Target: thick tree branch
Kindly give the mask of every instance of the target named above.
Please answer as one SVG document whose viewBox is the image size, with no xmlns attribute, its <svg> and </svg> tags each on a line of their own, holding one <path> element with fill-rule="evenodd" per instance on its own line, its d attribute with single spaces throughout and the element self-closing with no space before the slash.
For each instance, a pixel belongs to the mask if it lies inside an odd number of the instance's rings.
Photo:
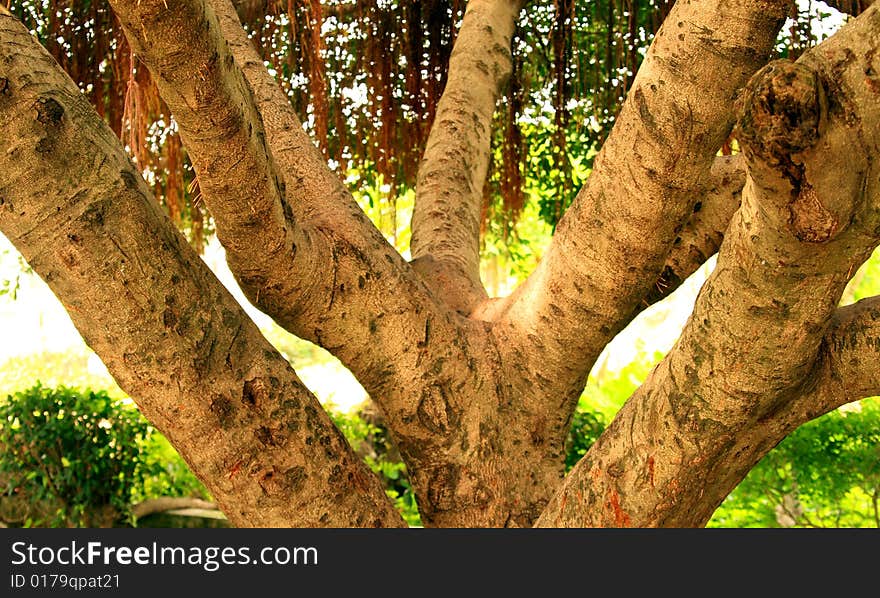
<svg viewBox="0 0 880 598">
<path fill-rule="evenodd" d="M 559 478 L 561 445 L 544 445 L 544 415 L 531 412 L 531 406 L 504 384 L 490 327 L 483 322 L 470 321 L 446 307 L 443 298 L 436 299 L 418 276 L 368 220 L 319 157 L 279 87 L 273 82 L 247 39 L 228 0 L 212 0 L 225 39 L 250 88 L 276 168 L 284 175 L 291 214 L 307 243 L 297 247 L 297 255 L 277 254 L 264 270 L 253 272 L 245 259 L 229 262 L 249 298 L 285 328 L 332 351 L 355 375 L 377 403 L 409 470 L 425 525 L 531 525 Z M 541 446 L 539 458 L 524 458 L 536 451 L 533 444 L 509 447 L 509 455 L 524 455 L 514 466 L 501 469 L 498 460 L 486 458 L 487 447 L 529 435 Z M 314 268 L 308 271 L 295 261 L 306 251 Z M 499 408 L 516 422 L 498 426 Z M 484 389 L 478 400 L 462 390 L 468 387 Z M 198 20 L 187 22 L 199 32 L 202 26 Z"/>
<path fill-rule="evenodd" d="M 743 96 L 738 138 L 744 148 L 749 173 L 741 205 L 723 242 L 715 271 L 703 288 L 679 342 L 622 409 L 611 426 L 575 468 L 540 520 L 541 525 L 704 526 L 719 503 L 763 455 L 799 424 L 833 407 L 821 398 L 829 393 L 820 386 L 828 368 L 838 376 L 858 372 L 839 369 L 827 347 L 840 345 L 848 327 L 844 325 L 827 338 L 836 305 L 853 271 L 868 258 L 880 239 L 880 112 L 876 74 L 880 68 L 880 9 L 874 6 L 796 63 L 776 61 L 755 75 Z"/>
<path fill-rule="evenodd" d="M 477 302 L 487 297 L 480 280 L 479 236 L 484 184 L 489 162 L 492 122 L 496 104 L 512 71 L 511 42 L 521 2 L 517 0 L 472 0 L 468 4 L 450 61 L 447 81 L 428 140 L 418 176 L 415 207 L 413 212 L 411 249 L 415 267 L 434 286 L 439 287 L 454 309 L 467 314 Z"/>
<path fill-rule="evenodd" d="M 741 195 L 746 176 L 745 167 L 741 154 L 716 158 L 712 166 L 705 196 L 694 205 L 694 212 L 674 241 L 660 276 L 633 316 L 640 312 L 642 307 L 646 307 L 669 296 L 692 274 L 720 249 L 725 232 L 741 201 Z"/>
<path fill-rule="evenodd" d="M 148 418 L 167 436 L 207 486 L 230 520 L 238 526 L 338 526 L 403 525 L 376 477 L 359 460 L 313 396 L 180 235 L 156 202 L 114 135 L 52 58 L 6 10 L 0 9 L 0 227 L 61 300 L 81 334 Z"/>
<path fill-rule="evenodd" d="M 268 146 L 278 168 L 285 177 L 285 193 L 296 220 L 307 230 L 332 229 L 344 229 L 344 239 L 336 242 L 353 245 L 350 251 L 363 251 L 366 245 L 381 244 L 383 236 L 369 221 L 336 174 L 331 171 L 322 155 L 305 130 L 283 90 L 270 75 L 228 0 L 211 0 L 223 36 L 250 89 L 252 99 L 261 118 Z M 336 267 L 328 259 L 319 266 L 330 278 Z M 285 294 L 278 302 L 296 303 L 303 298 Z"/>
<path fill-rule="evenodd" d="M 269 73 L 229 0 L 210 0 L 210 4 L 217 16 L 221 33 L 248 85 L 252 100 L 261 119 L 267 142 L 278 169 L 284 175 L 285 193 L 295 217 L 306 227 L 329 223 L 334 219 L 342 219 L 347 226 L 354 226 L 356 232 L 367 238 L 379 232 L 369 224 L 349 192 L 345 189 L 337 175 L 332 172 L 323 156 L 304 129 L 286 94 Z"/>
<path fill-rule="evenodd" d="M 720 2 L 713 0 L 676 3 L 650 47 L 613 130 L 595 162 L 591 176 L 563 218 L 544 257 L 532 276 L 509 297 L 478 313 L 480 317 L 507 322 L 527 345 L 541 338 L 542 349 L 524 369 L 548 372 L 545 392 L 555 411 L 563 395 L 570 414 L 593 362 L 605 345 L 631 318 L 662 271 L 675 239 L 699 201 L 705 201 L 707 178 L 718 148 L 729 134 L 734 118 L 733 99 L 738 89 L 766 62 L 791 3 L 786 0 Z"/>
<path fill-rule="evenodd" d="M 803 401 L 809 408 L 810 413 L 824 413 L 853 401 L 866 397 L 880 395 L 880 312 L 880 297 L 872 297 L 851 305 L 838 309 L 832 321 L 831 328 L 826 335 L 822 360 L 817 368 L 819 374 L 814 397 Z"/>
<path fill-rule="evenodd" d="M 189 10 L 166 11 L 161 2 L 116 2 L 116 9 L 126 14 L 127 31 L 137 38 L 135 48 L 144 53 L 174 114 L 198 130 L 211 124 L 210 112 L 178 100 L 183 97 L 222 97 L 230 111 L 238 110 L 243 115 L 232 123 L 236 128 L 233 137 L 245 140 L 231 147 L 223 137 L 207 150 L 232 161 L 255 161 L 257 170 L 246 181 L 258 181 L 264 174 L 273 181 L 280 171 L 286 184 L 269 186 L 259 200 L 268 207 L 260 218 L 213 192 L 199 172 L 205 196 L 220 229 L 241 220 L 252 227 L 230 242 L 221 234 L 232 270 L 249 299 L 288 330 L 328 349 L 348 366 L 386 413 L 415 411 L 420 397 L 387 392 L 400 386 L 388 364 L 402 362 L 411 366 L 421 362 L 420 351 L 414 350 L 429 326 L 436 335 L 453 324 L 412 270 L 367 218 L 321 157 L 306 134 L 280 87 L 272 80 L 242 28 L 229 0 L 213 0 L 216 12 L 199 0 L 189 0 Z M 224 65 L 224 72 L 192 82 L 182 74 L 199 77 L 202 61 Z M 285 243 L 267 247 L 264 227 L 285 235 Z M 162 37 L 151 35 L 157 19 L 173 35 Z M 200 38 L 198 43 L 179 44 L 179 39 Z M 214 209 L 216 203 L 231 204 L 228 210 Z M 255 138 L 262 148 L 244 142 Z M 192 56 L 193 48 L 208 56 Z M 217 184 L 229 185 L 224 177 Z"/>
<path fill-rule="evenodd" d="M 181 1 L 171 11 L 163 0 L 112 0 L 111 5 L 119 18 L 133 51 L 149 68 L 163 98 L 171 109 L 198 176 L 200 187 L 215 219 L 219 239 L 227 249 L 231 269 L 239 276 L 267 272 L 278 259 L 296 254 L 300 262 L 295 271 L 307 271 L 315 267 L 308 261 L 314 252 L 308 250 L 308 239 L 295 221 L 284 193 L 284 181 L 267 147 L 262 123 L 245 80 L 222 36 L 213 9 L 202 0 Z"/>
</svg>

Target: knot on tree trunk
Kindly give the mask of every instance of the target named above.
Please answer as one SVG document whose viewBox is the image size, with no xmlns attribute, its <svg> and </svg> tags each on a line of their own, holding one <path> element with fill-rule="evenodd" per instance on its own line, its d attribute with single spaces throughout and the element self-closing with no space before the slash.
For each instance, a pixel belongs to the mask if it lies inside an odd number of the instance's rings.
<svg viewBox="0 0 880 598">
<path fill-rule="evenodd" d="M 792 156 L 814 147 L 820 136 L 820 126 L 826 103 L 824 85 L 815 71 L 803 65 L 779 59 L 771 63 L 756 73 L 746 87 L 740 99 L 740 113 L 738 131 L 738 138 L 745 152 L 775 167 L 792 168 Z M 793 177 L 797 173 L 786 173 Z"/>
<path fill-rule="evenodd" d="M 849 221 L 852 208 L 852 202 L 840 202 L 837 191 L 825 184 L 826 177 L 817 174 L 829 139 L 825 138 L 829 128 L 828 107 L 829 84 L 819 72 L 804 64 L 778 59 L 756 73 L 747 85 L 739 100 L 739 117 L 736 135 L 750 164 L 750 174 L 757 185 L 777 192 L 764 195 L 768 197 L 778 197 L 784 202 L 777 206 L 781 222 L 799 241 L 807 243 L 825 243 L 837 237 Z M 790 187 L 788 195 L 779 187 L 779 182 L 787 182 Z"/>
</svg>

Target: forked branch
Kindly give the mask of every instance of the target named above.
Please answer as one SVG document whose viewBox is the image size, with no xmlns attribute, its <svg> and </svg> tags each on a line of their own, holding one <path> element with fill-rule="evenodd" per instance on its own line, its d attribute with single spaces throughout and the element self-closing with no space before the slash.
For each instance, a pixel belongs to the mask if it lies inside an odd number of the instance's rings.
<svg viewBox="0 0 880 598">
<path fill-rule="evenodd" d="M 69 77 L 19 22 L 0 6 L 0 218 L 0 227 L 65 306 L 79 332 L 147 417 L 167 436 L 236 526 L 400 526 L 404 524 L 377 479 L 352 450 L 310 392 L 188 244 L 152 196 L 119 141 Z"/>
<path fill-rule="evenodd" d="M 713 273 L 699 295 L 694 311 L 677 344 L 627 403 L 604 434 L 571 473 L 539 522 L 543 525 L 703 526 L 721 501 L 765 453 L 799 425 L 847 401 L 856 400 L 877 390 L 875 371 L 863 386 L 849 376 L 862 374 L 866 365 L 852 355 L 876 340 L 876 300 L 837 312 L 836 306 L 853 271 L 870 256 L 880 240 L 880 110 L 875 73 L 880 72 L 880 8 L 872 7 L 795 63 L 779 60 L 760 70 L 743 93 L 738 138 L 743 146 L 749 172 L 741 207 L 730 224 Z"/>
<path fill-rule="evenodd" d="M 734 121 L 734 95 L 767 60 L 790 5 L 789 0 L 720 2 L 712 0 L 676 3 L 651 45 L 609 137 L 596 159 L 589 179 L 561 221 L 540 264 L 524 284 L 509 297 L 488 307 L 481 316 L 512 326 L 527 345 L 534 336 L 543 339 L 545 349 L 538 355 L 539 363 L 526 364 L 527 369 L 551 371 L 545 394 L 555 407 L 564 395 L 571 410 L 589 371 L 599 353 L 620 329 L 629 322 L 662 273 L 677 236 L 708 192 L 711 166 Z"/>
</svg>

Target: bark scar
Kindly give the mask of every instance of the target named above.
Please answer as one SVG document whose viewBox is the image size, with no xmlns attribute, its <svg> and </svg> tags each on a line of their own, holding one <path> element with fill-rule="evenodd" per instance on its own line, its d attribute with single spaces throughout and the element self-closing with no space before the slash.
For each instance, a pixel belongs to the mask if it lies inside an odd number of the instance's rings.
<svg viewBox="0 0 880 598">
<path fill-rule="evenodd" d="M 789 206 L 789 223 L 796 238 L 802 242 L 815 243 L 825 242 L 833 238 L 838 229 L 839 222 L 837 217 L 825 208 L 813 187 L 804 180 L 795 199 Z"/>
<path fill-rule="evenodd" d="M 442 386 L 432 385 L 424 390 L 417 408 L 417 415 L 422 425 L 433 433 L 446 434 L 458 423 L 458 415 L 449 403 L 446 391 Z"/>
<path fill-rule="evenodd" d="M 611 508 L 613 512 L 616 527 L 629 527 L 631 522 L 630 516 L 622 509 L 617 491 L 612 486 L 609 490 L 609 499 L 608 504 Z"/>
<path fill-rule="evenodd" d="M 60 125 L 65 111 L 59 102 L 52 98 L 39 98 L 34 106 L 37 112 L 37 120 L 41 123 L 47 126 L 56 126 Z M 0 91 L 6 91 L 4 86 Z"/>
</svg>

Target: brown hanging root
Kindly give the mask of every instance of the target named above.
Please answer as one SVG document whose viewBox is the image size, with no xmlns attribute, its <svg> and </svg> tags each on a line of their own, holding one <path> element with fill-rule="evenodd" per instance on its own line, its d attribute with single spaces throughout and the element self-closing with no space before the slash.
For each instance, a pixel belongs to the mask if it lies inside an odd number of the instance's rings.
<svg viewBox="0 0 880 598">
<path fill-rule="evenodd" d="M 272 0 L 243 3 L 238 12 L 262 56 L 287 76 L 279 78 L 301 118 L 313 114 L 315 140 L 325 155 L 335 157 L 342 174 L 350 167 L 381 176 L 394 192 L 383 200 L 392 204 L 398 192 L 414 187 L 418 166 L 445 84 L 450 54 L 466 4 L 463 0 L 428 0 L 381 5 L 375 0 L 353 0 L 344 4 L 323 4 L 318 0 Z M 655 0 L 649 4 L 635 0 L 608 0 L 603 3 L 576 3 L 572 0 L 555 0 L 550 35 L 542 39 L 535 31 L 528 31 L 535 55 L 523 56 L 514 48 L 514 72 L 497 120 L 499 131 L 492 141 L 501 158 L 491 162 L 484 217 L 513 223 L 524 204 L 522 163 L 528 158 L 519 122 L 529 92 L 549 82 L 554 87 L 554 158 L 559 167 L 555 211 L 560 217 L 573 195 L 575 183 L 567 156 L 567 135 L 589 135 L 592 143 L 601 144 L 641 61 L 637 46 L 622 43 L 627 34 L 632 40 L 644 29 L 649 36 L 658 30 L 674 0 Z M 169 124 L 171 118 L 146 70 L 137 68 L 116 17 L 105 5 L 74 0 L 49 0 L 45 8 L 39 3 L 34 17 L 24 1 L 5 2 L 30 28 L 41 31 L 48 50 L 88 94 L 89 98 L 117 135 L 126 140 L 140 166 L 156 173 L 156 191 L 172 217 L 186 227 L 185 218 L 203 215 L 199 208 L 187 209 L 196 196 L 186 192 L 185 152 L 173 134 L 154 152 L 149 134 L 151 125 L 160 119 Z M 351 62 L 338 63 L 333 53 L 324 56 L 326 40 L 321 36 L 325 16 L 342 26 L 356 22 L 366 35 L 346 43 Z M 567 105 L 570 98 L 594 99 L 593 115 L 601 126 L 597 134 L 572 118 Z M 344 116 L 348 101 L 337 91 L 362 81 L 367 85 L 367 106 Z M 809 24 L 807 14 L 796 14 L 795 32 L 787 52 L 797 54 L 814 42 L 802 33 Z M 303 89 L 291 88 L 291 80 L 301 74 L 308 82 Z M 266 15 L 288 14 L 288 26 Z M 92 36 L 81 35 L 86 23 L 94 23 Z M 536 60 L 549 67 L 541 71 L 529 67 Z M 616 75 L 625 66 L 626 76 Z M 608 84 L 617 76 L 618 85 Z"/>
</svg>

